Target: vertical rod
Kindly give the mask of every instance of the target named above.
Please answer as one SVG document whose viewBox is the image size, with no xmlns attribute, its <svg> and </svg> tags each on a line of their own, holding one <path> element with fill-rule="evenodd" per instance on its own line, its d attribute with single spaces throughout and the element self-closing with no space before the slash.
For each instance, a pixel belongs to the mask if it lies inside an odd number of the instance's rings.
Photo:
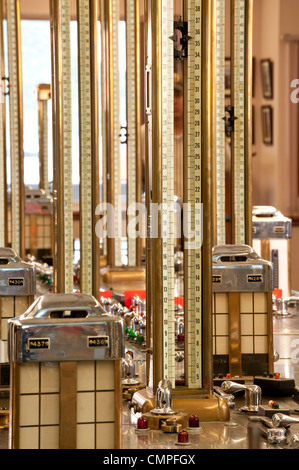
<svg viewBox="0 0 299 470">
<path fill-rule="evenodd" d="M 40 189 L 44 189 L 45 185 L 44 172 L 44 131 L 43 125 L 44 117 L 44 110 L 43 101 L 39 99 L 38 100 L 38 117 L 39 139 L 39 185 Z"/>
<path fill-rule="evenodd" d="M 162 105 L 161 48 L 160 46 L 162 42 L 161 25 L 162 0 L 152 0 L 152 118 L 153 122 L 152 135 L 152 144 L 153 148 L 152 159 L 152 168 L 156 169 L 152 182 L 152 203 L 160 204 L 161 200 L 162 176 L 161 167 L 162 169 Z M 152 305 L 153 315 L 153 389 L 156 390 L 160 381 L 163 377 L 163 356 L 162 352 L 163 344 L 163 316 L 161 307 L 163 303 L 163 297 L 160 284 L 163 276 L 161 263 L 162 255 L 162 246 L 161 233 L 159 236 L 151 240 L 152 250 L 152 259 L 151 257 L 153 275 L 152 284 L 154 296 Z M 157 225 L 161 228 L 161 216 L 159 211 Z"/>
<path fill-rule="evenodd" d="M 141 147 L 140 143 L 141 139 L 141 109 L 140 66 L 141 66 L 140 59 L 141 54 L 140 47 L 141 42 L 140 31 L 140 0 L 135 0 L 135 28 L 136 50 L 135 80 L 136 94 L 136 133 L 135 131 L 136 139 L 136 202 L 141 203 L 142 180 L 141 182 L 142 175 L 141 168 Z M 136 240 L 136 266 L 140 267 L 142 260 L 142 239 L 139 235 Z"/>
<path fill-rule="evenodd" d="M 203 217 L 203 246 L 202 250 L 203 256 L 203 310 L 202 326 L 203 346 L 202 350 L 203 356 L 203 385 L 205 389 L 211 391 L 213 386 L 212 359 L 212 244 L 213 236 L 212 209 L 212 187 L 213 173 L 212 162 L 211 141 L 213 137 L 212 120 L 212 90 L 213 82 L 211 62 L 212 28 L 212 4 L 211 0 L 203 0 L 202 7 L 202 14 L 203 20 L 202 29 L 204 38 L 202 54 L 203 65 L 202 76 L 202 99 L 203 111 L 202 148 L 202 172 L 203 176 L 202 187 Z"/>
<path fill-rule="evenodd" d="M 58 2 L 50 0 L 50 4 L 52 39 L 51 44 L 52 56 L 53 124 L 53 159 L 54 165 L 53 172 L 54 178 L 53 193 L 55 216 L 55 245 L 56 251 L 54 259 L 56 273 L 54 277 L 56 292 L 73 292 L 73 260 L 72 256 L 73 240 L 72 189 L 71 152 L 71 111 L 70 92 L 68 88 L 71 84 L 70 69 L 69 42 L 68 1 Z"/>
<path fill-rule="evenodd" d="M 7 6 L 8 45 L 10 91 L 10 135 L 11 161 L 12 167 L 11 172 L 12 176 L 11 193 L 12 246 L 21 257 L 25 258 L 25 197 L 24 174 L 23 130 L 23 115 L 22 90 L 21 42 L 20 7 L 19 0 L 8 0 Z"/>
<path fill-rule="evenodd" d="M 40 180 L 39 187 L 44 190 L 47 195 L 50 193 L 48 177 L 48 101 L 51 97 L 51 92 L 50 85 L 46 84 L 41 84 L 37 86 L 38 116 L 39 140 L 39 168 Z"/>
<path fill-rule="evenodd" d="M 0 98 L 0 163 L 1 167 L 0 168 L 0 216 L 1 220 L 0 239 L 0 246 L 7 246 L 8 242 L 8 230 L 7 207 L 7 176 L 6 153 L 6 111 L 4 90 L 2 90 L 2 94 Z M 0 2 L 0 78 L 5 76 L 4 47 L 3 18 L 3 2 Z"/>
<path fill-rule="evenodd" d="M 108 57 L 108 52 L 107 48 L 108 44 L 108 37 L 107 6 L 105 0 L 100 0 L 101 33 L 101 103 L 102 113 L 101 117 L 102 137 L 102 196 L 101 201 L 104 205 L 108 202 L 107 197 L 108 197 L 107 186 L 107 173 L 109 141 L 108 137 L 109 133 L 109 127 L 108 114 L 109 104 L 108 81 L 107 76 L 109 68 Z M 104 236 L 102 241 L 103 247 L 103 255 L 107 257 L 107 237 Z"/>
<path fill-rule="evenodd" d="M 245 45 L 246 49 L 245 54 L 245 128 L 245 222 L 246 226 L 245 241 L 247 245 L 252 246 L 252 34 L 253 12 L 253 0 L 246 0 L 245 7 Z"/>
<path fill-rule="evenodd" d="M 91 36 L 91 95 L 93 98 L 91 103 L 91 107 L 92 155 L 92 220 L 93 218 L 92 226 L 93 230 L 92 237 L 93 267 L 92 288 L 92 293 L 95 298 L 99 300 L 100 294 L 100 244 L 95 229 L 98 219 L 96 215 L 96 208 L 99 203 L 99 120 L 98 99 L 99 101 L 98 80 L 98 29 L 97 31 L 99 13 L 98 10 L 98 1 L 90 0 L 90 8 L 91 22 L 90 26 Z"/>
<path fill-rule="evenodd" d="M 115 208 L 115 203 L 114 196 L 115 192 L 114 169 L 114 141 L 113 137 L 114 121 L 114 91 L 113 68 L 113 43 L 112 38 L 113 34 L 112 7 L 111 1 L 108 1 L 108 5 L 106 10 L 108 31 L 107 45 L 108 51 L 108 69 L 109 73 L 108 77 L 109 107 L 109 133 L 108 138 L 109 142 L 107 156 L 108 157 L 107 164 L 107 174 L 108 178 L 107 185 L 107 201 L 111 206 Z M 108 243 L 107 262 L 109 266 L 115 266 L 115 237 L 108 237 Z"/>
<path fill-rule="evenodd" d="M 145 61 L 146 65 L 145 78 L 146 107 L 145 112 L 145 134 L 144 138 L 145 154 L 144 165 L 145 163 L 145 188 L 146 222 L 147 237 L 146 238 L 146 314 L 147 318 L 146 339 L 147 353 L 146 357 L 147 385 L 153 387 L 153 378 L 150 373 L 152 360 L 152 337 L 153 301 L 151 293 L 153 290 L 152 282 L 153 278 L 152 273 L 152 265 L 150 257 L 151 249 L 150 226 L 151 222 L 150 214 L 151 192 L 151 167 L 150 162 L 152 158 L 152 142 L 150 137 L 152 132 L 152 111 L 151 88 L 151 74 L 152 64 L 151 41 L 151 0 L 145 0 L 144 8 L 145 28 Z"/>
</svg>

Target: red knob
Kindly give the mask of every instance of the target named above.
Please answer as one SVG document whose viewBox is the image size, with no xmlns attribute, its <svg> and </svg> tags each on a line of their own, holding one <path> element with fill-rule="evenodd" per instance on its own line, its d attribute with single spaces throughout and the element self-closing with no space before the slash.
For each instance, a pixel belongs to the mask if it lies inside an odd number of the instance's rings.
<svg viewBox="0 0 299 470">
<path fill-rule="evenodd" d="M 148 429 L 148 422 L 146 418 L 144 417 L 140 417 L 139 419 L 138 417 L 137 425 L 137 429 Z"/>
<path fill-rule="evenodd" d="M 189 427 L 192 428 L 198 428 L 199 426 L 199 420 L 198 416 L 194 415 L 191 415 L 189 419 Z"/>
<path fill-rule="evenodd" d="M 181 430 L 180 432 L 179 430 L 178 437 L 178 443 L 188 443 L 188 435 L 187 431 L 183 430 Z"/>
</svg>

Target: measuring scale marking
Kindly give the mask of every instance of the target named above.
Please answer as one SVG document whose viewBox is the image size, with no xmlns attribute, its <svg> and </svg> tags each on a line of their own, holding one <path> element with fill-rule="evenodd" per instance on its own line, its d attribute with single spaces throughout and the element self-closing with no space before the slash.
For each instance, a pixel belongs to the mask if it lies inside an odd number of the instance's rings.
<svg viewBox="0 0 299 470">
<path fill-rule="evenodd" d="M 201 350 L 202 346 L 201 328 L 202 308 L 202 268 L 201 245 L 201 231 L 197 223 L 200 219 L 196 213 L 196 205 L 201 205 L 201 106 L 201 88 L 202 24 L 202 0 L 189 0 L 187 8 L 188 34 L 190 38 L 188 46 L 187 68 L 185 74 L 184 87 L 186 87 L 185 98 L 186 120 L 187 118 L 186 146 L 188 167 L 187 172 L 187 201 L 189 205 L 189 216 L 191 220 L 191 228 L 192 232 L 196 231 L 197 239 L 200 245 L 189 249 L 185 249 L 185 266 L 184 271 L 187 278 L 187 290 L 185 294 L 187 298 L 185 315 L 187 316 L 187 322 L 188 342 L 186 350 L 188 356 L 187 367 L 184 374 L 189 388 L 200 388 L 202 384 Z"/>
<path fill-rule="evenodd" d="M 126 38 L 127 52 L 127 136 L 127 207 L 129 207 L 136 202 L 136 154 L 137 150 L 136 143 L 136 91 L 135 87 L 136 67 L 136 50 L 135 27 L 135 0 L 126 0 L 126 28 L 127 34 Z M 128 237 L 128 266 L 136 266 L 136 241 L 134 238 Z M 135 216 L 135 214 L 128 215 L 128 224 Z"/>
<path fill-rule="evenodd" d="M 90 22 L 90 11 L 89 0 L 78 0 L 79 12 L 79 59 L 80 115 L 80 180 L 81 190 L 80 194 L 81 200 L 80 214 L 81 220 L 81 243 L 80 248 L 81 252 L 80 259 L 80 283 L 82 292 L 92 294 L 92 235 L 94 229 L 92 223 L 92 155 L 91 142 L 92 138 L 91 123 L 91 77 Z"/>
</svg>

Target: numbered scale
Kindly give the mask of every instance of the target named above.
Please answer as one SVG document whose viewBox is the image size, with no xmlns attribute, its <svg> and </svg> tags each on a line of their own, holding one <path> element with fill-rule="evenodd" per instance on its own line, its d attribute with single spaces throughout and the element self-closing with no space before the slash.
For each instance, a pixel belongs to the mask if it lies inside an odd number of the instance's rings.
<svg viewBox="0 0 299 470">
<path fill-rule="evenodd" d="M 127 218 L 128 228 L 131 221 L 133 222 L 136 215 L 135 205 L 141 202 L 141 153 L 140 140 L 141 136 L 140 113 L 140 21 L 139 0 L 126 0 L 126 34 L 127 56 L 127 156 L 127 202 L 128 214 Z M 128 266 L 141 266 L 141 237 L 133 238 L 128 232 Z"/>
<path fill-rule="evenodd" d="M 98 134 L 98 112 L 97 99 L 98 95 L 97 76 L 97 9 L 93 2 L 86 0 L 78 0 L 77 4 L 78 24 L 79 75 L 79 129 L 80 151 L 80 287 L 82 292 L 99 297 L 99 273 L 100 269 L 99 244 L 95 231 L 95 215 L 96 207 L 99 202 L 99 191 L 98 187 L 99 175 Z"/>
<path fill-rule="evenodd" d="M 146 51 L 150 58 L 147 69 L 150 76 L 151 101 L 147 98 L 147 112 L 151 113 L 152 135 L 149 127 L 147 156 L 152 160 L 148 166 L 153 169 L 148 179 L 152 182 L 152 198 L 147 209 L 152 211 L 149 221 L 149 258 L 151 262 L 151 275 L 146 288 L 150 293 L 150 309 L 146 313 L 151 316 L 153 322 L 152 345 L 148 343 L 149 355 L 152 351 L 152 374 L 149 381 L 149 386 L 154 394 L 161 380 L 171 381 L 174 396 L 181 397 L 185 394 L 206 398 L 210 391 L 211 361 L 211 327 L 208 310 L 211 306 L 211 280 L 208 276 L 211 271 L 211 241 L 208 235 L 211 230 L 211 188 L 209 179 L 204 177 L 211 169 L 211 154 L 209 143 L 211 136 L 211 44 L 212 31 L 211 24 L 212 12 L 209 2 L 193 1 L 185 2 L 184 16 L 188 24 L 188 54 L 184 62 L 184 162 L 184 201 L 187 213 L 183 215 L 188 221 L 188 232 L 184 231 L 184 266 L 185 288 L 184 304 L 185 324 L 184 386 L 176 382 L 176 352 L 174 320 L 175 316 L 174 279 L 174 152 L 173 144 L 174 138 L 173 104 L 174 96 L 174 20 L 173 2 L 171 0 L 147 2 L 146 12 L 150 15 L 147 23 L 151 29 L 151 40 Z M 210 406 L 210 418 L 217 419 L 213 405 L 209 400 L 196 400 L 195 408 Z M 202 222 L 203 215 L 201 208 L 203 203 L 208 204 L 205 216 L 206 228 Z M 162 208 L 160 219 L 154 209 L 157 204 Z M 182 399 L 180 406 L 188 408 L 188 400 Z M 153 236 L 158 222 L 158 237 Z M 203 229 L 206 242 L 202 244 L 203 239 L 201 231 Z M 204 270 L 208 283 L 203 279 Z M 205 113 L 205 124 L 201 119 Z M 207 40 L 202 44 L 203 36 Z M 206 158 L 203 162 L 203 153 Z"/>
<path fill-rule="evenodd" d="M 123 294 L 126 289 L 144 289 L 145 283 L 145 271 L 141 266 L 140 247 L 141 239 L 132 237 L 127 229 L 128 263 L 124 260 L 122 242 L 125 238 L 122 221 L 124 208 L 128 209 L 126 221 L 128 228 L 137 216 L 134 206 L 141 200 L 140 147 L 140 78 L 139 21 L 139 2 L 126 1 L 127 67 L 127 129 L 126 136 L 127 158 L 127 201 L 125 206 L 122 201 L 121 186 L 122 177 L 121 172 L 121 147 L 120 105 L 119 52 L 118 33 L 119 11 L 119 1 L 111 2 L 101 2 L 101 12 L 102 24 L 101 29 L 103 47 L 102 52 L 102 96 L 103 148 L 103 195 L 102 202 L 107 202 L 112 212 L 107 211 L 107 237 L 104 236 L 103 245 L 107 255 L 107 266 L 101 270 L 101 285 L 112 290 L 118 297 L 123 298 Z M 106 216 L 104 207 L 102 214 Z M 113 232 L 108 230 L 113 226 Z"/>
<path fill-rule="evenodd" d="M 5 101 L 5 84 L 2 78 L 0 90 L 0 218 L 1 222 L 0 231 L 0 246 L 2 247 L 7 246 L 8 241 L 7 204 L 7 187 L 6 164 L 6 124 Z M 5 77 L 4 51 L 3 21 L 3 5 L 1 1 L 0 8 L 0 77 Z"/>
<path fill-rule="evenodd" d="M 225 211 L 225 203 L 226 199 L 225 192 L 225 159 L 226 155 L 225 150 L 226 145 L 225 138 L 225 128 L 223 124 L 223 120 L 225 107 L 225 76 L 224 72 L 225 62 L 225 0 L 218 0 L 216 6 L 216 94 L 215 98 L 216 102 L 216 202 L 216 244 L 221 245 L 226 243 Z"/>
<path fill-rule="evenodd" d="M 22 80 L 20 38 L 20 2 L 17 0 L 8 0 L 6 5 L 7 9 L 7 30 L 8 52 L 9 86 L 10 131 L 10 151 L 11 173 L 11 246 L 19 255 L 23 257 L 25 248 L 24 229 L 24 176 L 23 159 L 24 161 L 23 148 L 22 107 Z"/>
<path fill-rule="evenodd" d="M 252 0 L 233 0 L 231 6 L 231 81 L 232 85 L 231 100 L 231 105 L 233 112 L 233 122 L 234 128 L 231 135 L 232 161 L 232 242 L 236 244 L 241 243 L 246 243 L 251 245 L 252 233 L 252 224 L 251 219 L 252 207 L 251 184 L 251 145 L 252 141 L 250 124 L 251 120 L 251 79 L 252 73 L 251 30 Z"/>
<path fill-rule="evenodd" d="M 51 39 L 52 57 L 52 79 L 53 101 L 53 140 L 54 182 L 53 193 L 55 216 L 55 222 L 54 285 L 55 291 L 62 293 L 73 293 L 73 242 L 72 171 L 72 108 L 71 85 L 71 62 L 70 39 L 70 6 L 68 0 L 63 1 L 50 3 L 52 41 Z"/>
</svg>

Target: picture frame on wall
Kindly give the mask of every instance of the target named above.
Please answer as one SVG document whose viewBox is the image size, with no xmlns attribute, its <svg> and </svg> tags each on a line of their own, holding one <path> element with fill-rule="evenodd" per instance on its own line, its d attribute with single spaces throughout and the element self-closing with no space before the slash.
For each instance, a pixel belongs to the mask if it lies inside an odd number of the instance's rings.
<svg viewBox="0 0 299 470">
<path fill-rule="evenodd" d="M 261 62 L 261 69 L 262 85 L 263 97 L 266 99 L 273 99 L 273 62 L 269 59 L 262 59 Z"/>
<path fill-rule="evenodd" d="M 273 143 L 273 111 L 272 106 L 268 105 L 266 106 L 262 106 L 262 131 L 263 143 L 267 145 L 272 145 Z"/>
</svg>

